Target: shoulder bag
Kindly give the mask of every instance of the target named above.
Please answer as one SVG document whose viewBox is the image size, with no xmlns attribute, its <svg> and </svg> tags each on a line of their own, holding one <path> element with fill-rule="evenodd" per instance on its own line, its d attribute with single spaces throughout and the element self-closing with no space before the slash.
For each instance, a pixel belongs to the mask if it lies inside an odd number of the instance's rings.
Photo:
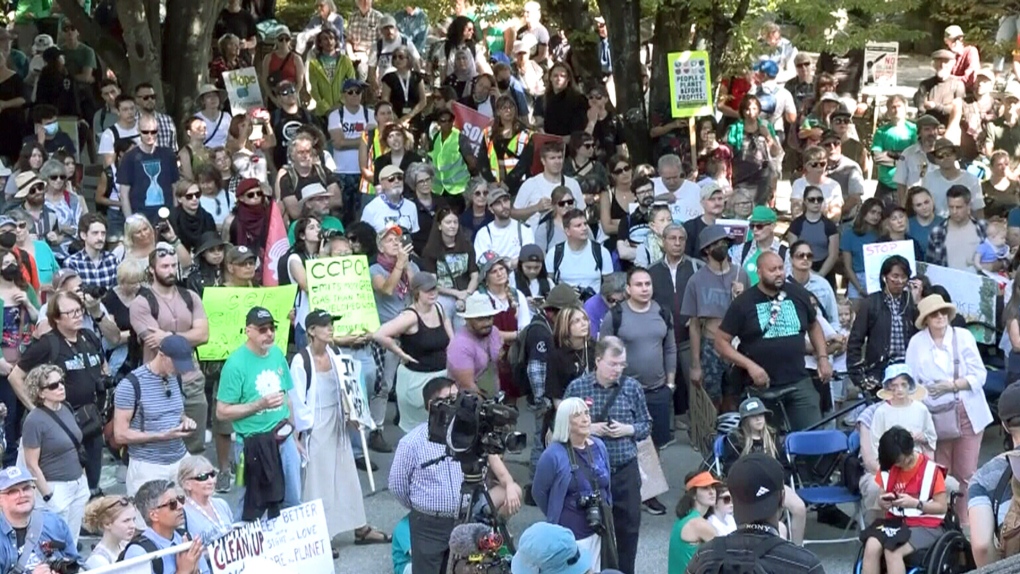
<svg viewBox="0 0 1020 574">
<path fill-rule="evenodd" d="M 962 434 L 957 407 L 959 400 L 958 392 L 934 398 L 929 397 L 924 400 L 932 416 L 937 435 L 939 441 L 961 438 Z M 953 338 L 952 344 L 953 358 L 953 381 L 959 378 L 959 368 L 960 362 L 958 348 L 956 328 L 951 327 Z"/>
</svg>

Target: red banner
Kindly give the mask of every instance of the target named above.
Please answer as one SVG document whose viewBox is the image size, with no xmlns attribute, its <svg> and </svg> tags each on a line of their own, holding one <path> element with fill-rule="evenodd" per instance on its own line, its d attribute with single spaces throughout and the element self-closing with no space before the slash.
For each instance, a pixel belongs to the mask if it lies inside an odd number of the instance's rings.
<svg viewBox="0 0 1020 574">
<path fill-rule="evenodd" d="M 563 145 L 564 155 L 566 152 L 566 138 L 557 135 L 541 133 L 534 133 L 529 143 L 534 151 L 532 159 L 532 164 L 530 169 L 531 175 L 536 175 L 543 171 L 540 151 L 546 142 L 557 142 Z"/>
<path fill-rule="evenodd" d="M 265 251 L 262 255 L 263 269 L 263 286 L 279 286 L 279 281 L 277 274 L 277 267 L 279 259 L 289 250 L 289 243 L 285 226 L 277 202 L 273 202 L 271 207 L 270 218 Z"/>
<path fill-rule="evenodd" d="M 476 154 L 484 138 L 488 135 L 493 119 L 466 106 L 457 102 L 452 102 L 452 109 L 455 119 L 455 127 L 464 135 L 468 138 L 471 143 Z"/>
</svg>

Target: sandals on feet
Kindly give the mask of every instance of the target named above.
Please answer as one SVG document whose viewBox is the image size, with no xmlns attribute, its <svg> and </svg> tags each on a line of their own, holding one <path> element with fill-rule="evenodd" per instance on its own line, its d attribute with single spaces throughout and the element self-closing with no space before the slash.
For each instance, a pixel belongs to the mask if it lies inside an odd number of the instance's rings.
<svg viewBox="0 0 1020 574">
<path fill-rule="evenodd" d="M 355 544 L 358 545 L 383 544 L 388 544 L 392 542 L 392 536 L 370 526 L 367 526 L 355 532 Z"/>
</svg>

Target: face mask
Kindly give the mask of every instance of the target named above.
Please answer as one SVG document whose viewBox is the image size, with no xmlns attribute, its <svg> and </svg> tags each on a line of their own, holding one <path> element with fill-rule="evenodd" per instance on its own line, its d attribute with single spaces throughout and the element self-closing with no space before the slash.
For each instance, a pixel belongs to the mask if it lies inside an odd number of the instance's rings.
<svg viewBox="0 0 1020 574">
<path fill-rule="evenodd" d="M 59 125 L 55 122 L 53 123 L 47 124 L 43 126 L 46 135 L 51 136 L 56 134 L 59 129 Z"/>
<path fill-rule="evenodd" d="M 720 244 L 712 247 L 709 252 L 709 256 L 714 260 L 720 263 L 724 261 L 728 258 L 728 246 L 725 244 Z"/>
<path fill-rule="evenodd" d="M 8 281 L 13 281 L 21 275 L 20 270 L 17 265 L 10 265 L 0 270 L 0 277 Z"/>
<path fill-rule="evenodd" d="M 0 234 L 0 247 L 10 250 L 15 246 L 16 242 L 16 234 L 13 232 L 4 232 Z"/>
<path fill-rule="evenodd" d="M 506 80 L 501 80 L 497 82 L 497 86 L 498 86 L 500 90 L 505 90 L 509 89 L 510 85 L 510 80 L 508 79 Z"/>
</svg>

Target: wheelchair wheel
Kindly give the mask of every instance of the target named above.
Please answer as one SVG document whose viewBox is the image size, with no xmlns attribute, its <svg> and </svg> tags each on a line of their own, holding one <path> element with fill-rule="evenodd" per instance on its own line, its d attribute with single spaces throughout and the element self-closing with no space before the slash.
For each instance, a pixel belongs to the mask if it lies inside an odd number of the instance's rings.
<svg viewBox="0 0 1020 574">
<path fill-rule="evenodd" d="M 973 570 L 975 566 L 969 543 L 960 531 L 948 531 L 941 536 L 931 548 L 928 553 L 928 557 L 925 567 L 925 574 L 959 574 Z"/>
</svg>

